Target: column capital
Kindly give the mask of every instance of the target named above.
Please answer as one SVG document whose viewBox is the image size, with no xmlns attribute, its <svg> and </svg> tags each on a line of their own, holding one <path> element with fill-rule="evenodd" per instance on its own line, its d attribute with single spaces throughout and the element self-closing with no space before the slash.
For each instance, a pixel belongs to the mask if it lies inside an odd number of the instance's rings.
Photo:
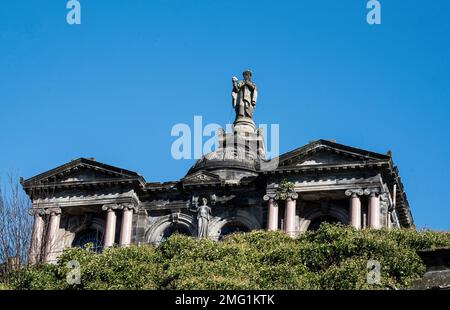
<svg viewBox="0 0 450 310">
<path fill-rule="evenodd" d="M 379 188 L 368 188 L 364 189 L 364 195 L 370 195 L 372 197 L 378 196 L 381 192 Z"/>
<path fill-rule="evenodd" d="M 58 215 L 62 213 L 62 212 L 61 208 L 57 207 L 49 207 L 51 208 L 46 208 L 45 210 L 45 214 L 54 215 Z"/>
<path fill-rule="evenodd" d="M 277 193 L 268 193 L 264 195 L 263 198 L 264 201 L 275 200 L 277 195 L 275 194 Z"/>
<path fill-rule="evenodd" d="M 361 188 L 357 188 L 355 189 L 349 189 L 345 191 L 345 195 L 348 196 L 354 197 L 358 196 L 362 196 L 364 194 L 364 190 Z"/>
<path fill-rule="evenodd" d="M 120 206 L 121 205 L 115 204 L 106 204 L 102 206 L 102 210 L 104 211 L 108 211 L 112 210 L 112 211 L 117 209 L 121 209 Z"/>
<path fill-rule="evenodd" d="M 42 216 L 46 214 L 46 212 L 44 208 L 32 208 L 28 210 L 29 215 L 40 216 Z"/>
<path fill-rule="evenodd" d="M 298 198 L 298 194 L 295 192 L 289 191 L 291 192 L 278 192 L 276 195 L 276 199 L 279 200 L 289 200 L 287 199 L 296 200 Z"/>
<path fill-rule="evenodd" d="M 289 199 L 294 200 L 298 199 L 298 194 L 295 192 L 290 192 L 286 194 L 286 200 Z"/>
<path fill-rule="evenodd" d="M 119 207 L 116 209 L 123 209 L 124 211 L 131 210 L 134 212 L 132 213 L 137 213 L 138 211 L 138 207 L 131 203 L 124 203 L 117 206 Z"/>
</svg>

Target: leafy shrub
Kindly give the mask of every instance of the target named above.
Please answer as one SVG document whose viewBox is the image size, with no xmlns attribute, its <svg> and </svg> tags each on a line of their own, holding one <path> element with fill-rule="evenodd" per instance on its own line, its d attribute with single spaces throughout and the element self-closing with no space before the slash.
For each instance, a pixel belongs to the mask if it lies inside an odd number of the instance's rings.
<svg viewBox="0 0 450 310">
<path fill-rule="evenodd" d="M 12 288 L 7 285 L 3 283 L 0 283 L 0 291 L 3 290 L 12 290 L 10 289 Z"/>
<path fill-rule="evenodd" d="M 8 283 L 10 287 L 18 289 L 34 289 L 49 290 L 60 289 L 64 288 L 64 283 L 58 275 L 58 265 L 53 265 L 47 264 L 38 267 L 32 266 L 23 269 L 17 272 L 13 273 L 11 278 Z"/>
<path fill-rule="evenodd" d="M 218 242 L 207 239 L 197 239 L 180 235 L 174 235 L 158 247 L 146 246 L 133 246 L 125 248 L 110 248 L 99 254 L 86 250 L 75 248 L 68 249 L 60 256 L 57 265 L 30 266 L 15 273 L 5 287 L 20 289 L 232 289 L 384 289 L 388 287 L 407 288 L 424 273 L 425 267 L 416 252 L 416 250 L 450 245 L 450 233 L 443 233 L 400 229 L 388 230 L 355 230 L 348 226 L 324 224 L 317 231 L 304 233 L 294 239 L 281 232 L 254 231 L 249 233 L 231 235 Z M 379 284 L 369 284 L 367 280 L 367 260 L 377 260 L 381 266 L 381 280 Z M 67 265 L 72 259 L 80 263 L 81 284 L 67 284 L 66 275 L 72 269 Z"/>
</svg>

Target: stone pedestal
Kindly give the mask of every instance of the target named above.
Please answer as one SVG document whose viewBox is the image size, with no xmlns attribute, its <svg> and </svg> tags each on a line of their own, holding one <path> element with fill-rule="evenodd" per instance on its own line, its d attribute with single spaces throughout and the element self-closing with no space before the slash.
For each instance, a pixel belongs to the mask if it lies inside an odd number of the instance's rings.
<svg viewBox="0 0 450 310">
<path fill-rule="evenodd" d="M 219 133 L 218 142 L 219 147 L 216 153 L 223 154 L 223 158 L 226 160 L 235 160 L 245 162 L 252 162 L 264 160 L 266 159 L 266 152 L 262 129 L 255 130 L 254 123 L 240 122 L 233 126 L 233 132 L 229 133 L 225 133 L 223 130 Z"/>
<path fill-rule="evenodd" d="M 245 133 L 250 133 L 248 134 L 256 133 L 257 130 L 254 121 L 250 118 L 244 117 L 246 118 L 241 118 L 238 120 L 233 124 L 233 128 L 234 132 Z"/>
<path fill-rule="evenodd" d="M 423 278 L 414 282 L 412 288 L 417 290 L 421 290 L 425 289 L 430 290 L 450 290 L 450 247 L 441 247 L 443 248 L 438 248 L 423 250 L 418 251 L 417 253 L 425 264 L 426 266 L 426 272 L 423 276 Z"/>
</svg>

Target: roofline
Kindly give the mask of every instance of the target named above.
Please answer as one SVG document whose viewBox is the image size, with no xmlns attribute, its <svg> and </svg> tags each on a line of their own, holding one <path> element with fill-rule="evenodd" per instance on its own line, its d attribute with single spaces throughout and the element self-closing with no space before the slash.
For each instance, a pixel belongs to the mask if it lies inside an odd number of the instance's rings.
<svg viewBox="0 0 450 310">
<path fill-rule="evenodd" d="M 264 171 L 266 170 L 259 171 L 260 173 L 267 174 L 282 173 L 290 171 L 298 172 L 302 171 L 325 170 L 323 171 L 334 169 L 360 168 L 371 167 L 380 167 L 389 165 L 389 160 L 375 160 L 370 162 L 358 161 L 353 162 L 338 164 L 314 164 L 310 165 L 288 166 L 283 166 L 276 168 L 278 169 Z"/>
<path fill-rule="evenodd" d="M 323 145 L 338 149 L 359 155 L 376 159 L 389 159 L 391 156 L 366 150 L 349 146 L 331 141 L 322 139 L 320 139 L 311 142 L 303 146 L 287 152 L 278 156 L 279 162 L 295 157 L 299 153 L 306 153 L 309 149 L 313 149 L 315 147 L 319 145 Z"/>
<path fill-rule="evenodd" d="M 59 173 L 71 167 L 71 166 L 75 166 L 79 164 L 85 164 L 101 168 L 105 170 L 109 170 L 116 173 L 121 174 L 127 175 L 131 177 L 136 177 L 141 178 L 143 183 L 145 183 L 145 179 L 140 175 L 136 172 L 102 163 L 91 159 L 81 157 L 77 159 L 71 161 L 57 167 L 34 176 L 25 180 L 21 180 L 21 186 L 30 186 L 34 183 L 39 179 L 45 178 Z"/>
<path fill-rule="evenodd" d="M 392 158 L 391 157 L 389 164 L 390 180 L 386 180 L 392 187 L 394 184 L 397 186 L 396 201 L 398 202 L 400 198 L 403 203 L 400 210 L 402 211 L 400 217 L 404 218 L 408 219 L 408 223 L 401 223 L 405 226 L 415 228 L 415 224 L 409 203 L 406 192 L 405 192 L 403 183 L 400 176 L 399 177 L 399 172 L 398 167 L 394 165 Z M 399 215 L 399 209 L 396 204 L 395 212 Z M 399 220 L 403 220 L 401 219 L 399 218 Z"/>
</svg>

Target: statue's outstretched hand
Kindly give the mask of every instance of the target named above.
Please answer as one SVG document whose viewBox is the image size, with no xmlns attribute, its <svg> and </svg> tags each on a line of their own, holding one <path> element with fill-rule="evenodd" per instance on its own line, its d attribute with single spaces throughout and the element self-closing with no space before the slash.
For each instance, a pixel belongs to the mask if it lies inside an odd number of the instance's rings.
<svg viewBox="0 0 450 310">
<path fill-rule="evenodd" d="M 232 82 L 237 82 L 238 80 L 238 78 L 234 76 L 232 78 Z"/>
</svg>

